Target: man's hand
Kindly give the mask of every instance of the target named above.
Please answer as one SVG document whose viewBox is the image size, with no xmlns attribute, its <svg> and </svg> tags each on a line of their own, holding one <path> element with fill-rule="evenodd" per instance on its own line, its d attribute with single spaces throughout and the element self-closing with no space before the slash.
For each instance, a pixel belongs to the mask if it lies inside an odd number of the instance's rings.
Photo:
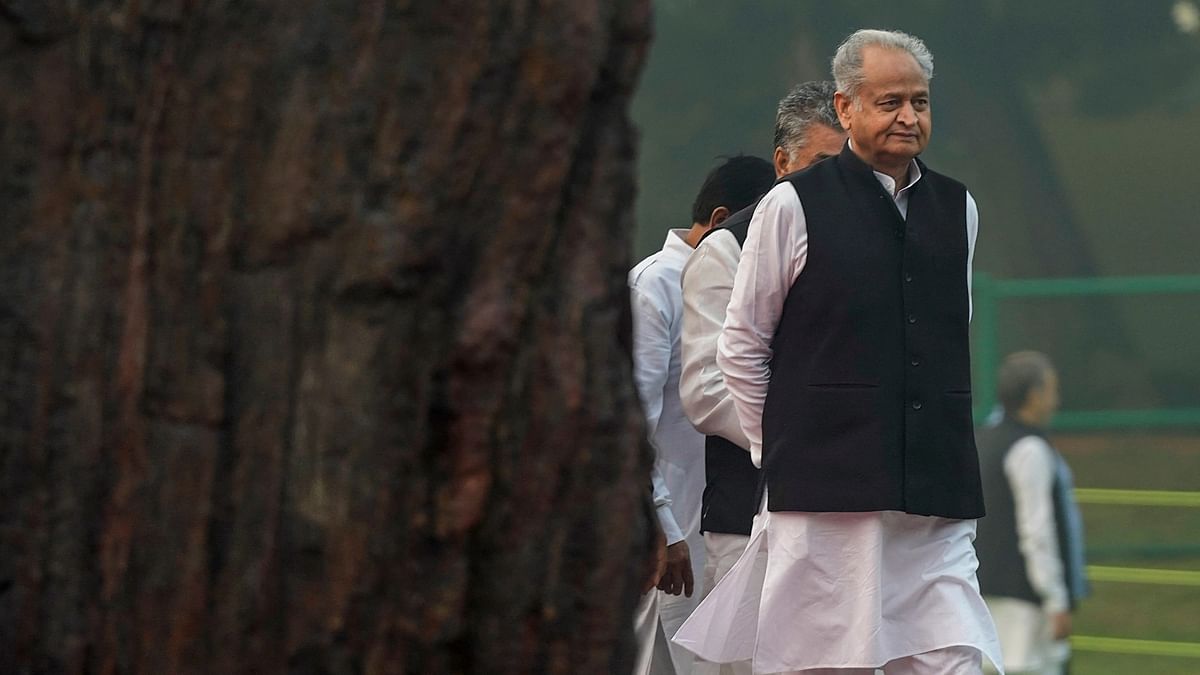
<svg viewBox="0 0 1200 675">
<path fill-rule="evenodd" d="M 677 595 L 682 593 L 688 597 L 692 597 L 694 586 L 694 581 L 689 552 L 686 541 L 681 541 L 666 547 L 666 567 L 662 576 L 658 583 L 658 589 L 668 594 Z"/>
<path fill-rule="evenodd" d="M 652 554 L 648 562 L 645 579 L 641 591 L 643 595 L 655 588 L 664 573 L 667 562 L 667 553 L 666 538 L 656 519 L 654 525 L 655 534 Z"/>
<path fill-rule="evenodd" d="M 1053 612 L 1049 616 L 1049 621 L 1051 630 L 1051 634 L 1054 640 L 1064 640 L 1068 638 L 1072 631 L 1072 621 L 1070 611 Z"/>
</svg>

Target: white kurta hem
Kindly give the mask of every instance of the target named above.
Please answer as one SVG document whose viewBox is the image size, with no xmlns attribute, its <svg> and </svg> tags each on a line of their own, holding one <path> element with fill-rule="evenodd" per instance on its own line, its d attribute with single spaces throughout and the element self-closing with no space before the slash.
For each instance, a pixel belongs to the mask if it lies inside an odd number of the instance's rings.
<svg viewBox="0 0 1200 675">
<path fill-rule="evenodd" d="M 752 659 L 755 673 L 781 673 L 823 668 L 879 668 L 890 661 L 955 646 L 975 648 L 994 663 L 1001 663 L 996 632 L 975 580 L 977 561 L 972 544 L 976 523 L 888 511 L 861 513 L 764 512 L 757 518 L 747 551 L 674 636 L 674 641 L 710 661 L 724 663 Z"/>
</svg>

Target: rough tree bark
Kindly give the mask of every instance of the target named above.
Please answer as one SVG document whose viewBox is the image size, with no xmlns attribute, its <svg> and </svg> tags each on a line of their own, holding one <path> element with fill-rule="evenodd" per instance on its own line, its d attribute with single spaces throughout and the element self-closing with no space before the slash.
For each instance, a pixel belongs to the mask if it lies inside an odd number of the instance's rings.
<svg viewBox="0 0 1200 675">
<path fill-rule="evenodd" d="M 626 108 L 649 38 L 649 1 L 373 0 L 3 1 L 0 11 L 0 664 L 16 673 L 614 673 L 629 659 L 628 623 L 647 540 L 645 497 L 649 464 L 622 344 L 631 216 L 633 139 Z"/>
</svg>

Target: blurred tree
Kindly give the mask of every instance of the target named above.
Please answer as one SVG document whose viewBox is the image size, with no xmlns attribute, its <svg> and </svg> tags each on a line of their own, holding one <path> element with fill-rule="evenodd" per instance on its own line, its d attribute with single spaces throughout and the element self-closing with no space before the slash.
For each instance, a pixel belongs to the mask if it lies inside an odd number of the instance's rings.
<svg viewBox="0 0 1200 675">
<path fill-rule="evenodd" d="M 484 0 L 325 2 L 26 2 L 0 1 L 0 224 L 0 664 L 10 673 L 613 673 L 630 662 L 630 617 L 650 540 L 646 504 L 649 465 L 624 345 L 631 224 L 633 140 L 626 110 L 649 37 L 646 1 L 514 3 Z"/>
</svg>

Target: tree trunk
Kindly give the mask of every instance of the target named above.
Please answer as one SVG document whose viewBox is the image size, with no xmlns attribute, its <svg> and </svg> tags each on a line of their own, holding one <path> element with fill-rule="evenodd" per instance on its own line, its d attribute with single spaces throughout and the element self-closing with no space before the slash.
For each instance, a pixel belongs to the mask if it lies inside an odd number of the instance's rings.
<svg viewBox="0 0 1200 675">
<path fill-rule="evenodd" d="M 620 673 L 630 659 L 629 621 L 649 535 L 645 497 L 650 459 L 642 434 L 624 346 L 634 144 L 626 108 L 649 38 L 649 1 L 313 0 L 87 2 L 0 0 L 0 401 L 0 664 L 16 673 Z"/>
</svg>

